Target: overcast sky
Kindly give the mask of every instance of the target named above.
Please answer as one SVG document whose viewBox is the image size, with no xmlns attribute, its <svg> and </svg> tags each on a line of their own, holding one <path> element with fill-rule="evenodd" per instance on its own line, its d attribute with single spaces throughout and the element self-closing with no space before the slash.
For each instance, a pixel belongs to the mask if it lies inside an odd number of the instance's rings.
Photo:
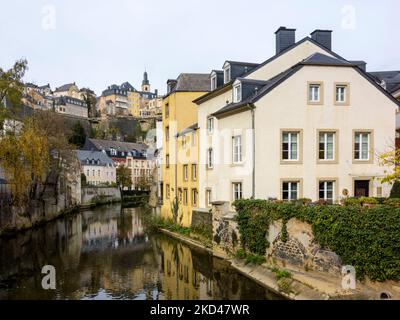
<svg viewBox="0 0 400 320">
<path fill-rule="evenodd" d="M 157 88 L 165 94 L 167 78 L 176 78 L 180 72 L 208 73 L 213 69 L 220 69 L 225 60 L 233 60 L 253 62 L 262 62 L 275 53 L 275 31 L 280 26 L 296 28 L 296 40 L 301 39 L 316 29 L 333 29 L 333 50 L 348 60 L 366 60 L 368 71 L 400 69 L 400 41 L 398 33 L 400 29 L 400 0 L 360 0 L 356 1 L 286 0 L 273 1 L 251 0 L 111 0 L 1 0 L 0 35 L 0 65 L 3 69 L 11 66 L 15 60 L 24 57 L 28 60 L 29 70 L 25 79 L 40 85 L 50 83 L 52 88 L 75 81 L 79 87 L 87 86 L 99 93 L 109 85 L 128 81 L 135 87 L 140 87 L 143 71 L 147 69 L 152 89 Z"/>
</svg>

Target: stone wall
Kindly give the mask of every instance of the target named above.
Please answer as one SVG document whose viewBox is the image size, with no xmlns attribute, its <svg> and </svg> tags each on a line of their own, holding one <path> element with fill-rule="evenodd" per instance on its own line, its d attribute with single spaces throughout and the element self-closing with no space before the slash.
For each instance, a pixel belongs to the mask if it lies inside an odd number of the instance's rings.
<svg viewBox="0 0 400 320">
<path fill-rule="evenodd" d="M 197 209 L 193 209 L 192 212 L 192 219 L 191 224 L 192 228 L 196 229 L 200 229 L 206 231 L 206 232 L 211 234 L 212 232 L 212 213 L 208 210 Z"/>
<path fill-rule="evenodd" d="M 104 203 L 121 201 L 121 193 L 118 187 L 82 187 L 82 196 L 81 201 L 82 205 L 88 205 L 96 203 L 99 204 Z"/>
<path fill-rule="evenodd" d="M 214 202 L 212 208 L 212 212 L 213 244 L 227 251 L 234 252 L 239 248 L 240 244 L 240 236 L 237 223 L 234 219 L 235 213 L 229 211 L 229 202 Z"/>
<path fill-rule="evenodd" d="M 287 221 L 287 239 L 285 242 L 281 240 L 282 226 L 282 220 L 276 221 L 269 226 L 268 235 L 268 241 L 270 245 L 266 252 L 267 258 L 272 258 L 281 262 L 296 266 L 303 267 L 309 269 L 327 272 L 336 274 L 340 274 L 342 265 L 340 258 L 336 253 L 326 248 L 322 248 L 319 244 L 315 242 L 311 227 L 309 224 L 302 222 L 294 218 Z"/>
</svg>

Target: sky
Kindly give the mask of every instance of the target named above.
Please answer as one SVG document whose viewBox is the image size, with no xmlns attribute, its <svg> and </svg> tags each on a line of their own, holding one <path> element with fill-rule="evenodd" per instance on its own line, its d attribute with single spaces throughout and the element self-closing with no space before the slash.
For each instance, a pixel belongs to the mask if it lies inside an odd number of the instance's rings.
<svg viewBox="0 0 400 320">
<path fill-rule="evenodd" d="M 400 44 L 398 32 L 400 28 L 400 1 L 396 0 L 315 0 L 281 0 L 277 1 L 247 0 L 85 0 L 0 0 L 0 68 L 9 69 L 17 59 L 27 58 L 29 69 L 24 80 L 41 85 L 49 83 L 53 89 L 66 83 L 76 82 L 79 87 L 90 87 L 99 95 L 107 86 L 128 81 L 136 88 L 140 88 L 143 72 L 147 70 L 152 89 L 159 89 L 159 93 L 166 93 L 166 79 L 177 77 L 181 72 L 208 73 L 213 69 L 221 69 L 225 60 L 261 62 L 275 54 L 275 31 L 281 26 L 296 28 L 296 40 L 300 40 L 316 29 L 333 29 L 333 50 L 348 60 L 366 60 L 368 71 L 387 70 L 400 70 Z"/>
</svg>

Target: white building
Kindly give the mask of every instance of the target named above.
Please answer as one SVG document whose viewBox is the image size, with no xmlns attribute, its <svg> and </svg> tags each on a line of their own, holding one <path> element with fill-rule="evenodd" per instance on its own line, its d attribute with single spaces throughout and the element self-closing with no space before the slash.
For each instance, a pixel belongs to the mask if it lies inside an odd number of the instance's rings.
<svg viewBox="0 0 400 320">
<path fill-rule="evenodd" d="M 198 105 L 198 124 L 200 128 L 200 176 L 199 186 L 200 208 L 210 207 L 211 201 L 232 201 L 238 198 L 280 199 L 289 200 L 309 198 L 315 201 L 322 199 L 333 203 L 346 196 L 364 196 L 384 197 L 389 195 L 391 186 L 379 182 L 386 169 L 378 165 L 377 154 L 392 149 L 395 142 L 395 114 L 399 103 L 365 72 L 365 63 L 348 61 L 331 50 L 331 31 L 315 30 L 311 35 L 295 43 L 295 30 L 282 27 L 276 33 L 276 55 L 260 64 L 226 61 L 222 71 L 212 71 L 211 76 L 211 92 L 195 100 Z"/>
<path fill-rule="evenodd" d="M 80 162 L 81 166 L 81 172 L 85 174 L 87 184 L 92 185 L 100 186 L 101 185 L 111 185 L 116 183 L 116 168 L 111 158 L 107 156 L 107 154 L 101 151 L 97 151 L 77 150 L 77 156 Z"/>
</svg>

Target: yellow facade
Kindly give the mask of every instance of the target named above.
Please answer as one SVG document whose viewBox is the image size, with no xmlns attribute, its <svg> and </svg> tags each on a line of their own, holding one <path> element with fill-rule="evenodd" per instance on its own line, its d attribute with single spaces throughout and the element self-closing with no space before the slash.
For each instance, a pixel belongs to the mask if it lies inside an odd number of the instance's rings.
<svg viewBox="0 0 400 320">
<path fill-rule="evenodd" d="M 173 201 L 177 197 L 179 205 L 176 222 L 184 226 L 190 226 L 192 217 L 192 209 L 198 207 L 198 149 L 199 143 L 197 130 L 185 130 L 197 123 L 197 107 L 192 101 L 207 92 L 184 92 L 178 91 L 171 93 L 164 98 L 162 107 L 163 131 L 163 182 L 164 194 L 163 204 L 161 208 L 161 216 L 166 219 L 173 218 Z M 179 132 L 179 138 L 176 137 Z"/>
</svg>

